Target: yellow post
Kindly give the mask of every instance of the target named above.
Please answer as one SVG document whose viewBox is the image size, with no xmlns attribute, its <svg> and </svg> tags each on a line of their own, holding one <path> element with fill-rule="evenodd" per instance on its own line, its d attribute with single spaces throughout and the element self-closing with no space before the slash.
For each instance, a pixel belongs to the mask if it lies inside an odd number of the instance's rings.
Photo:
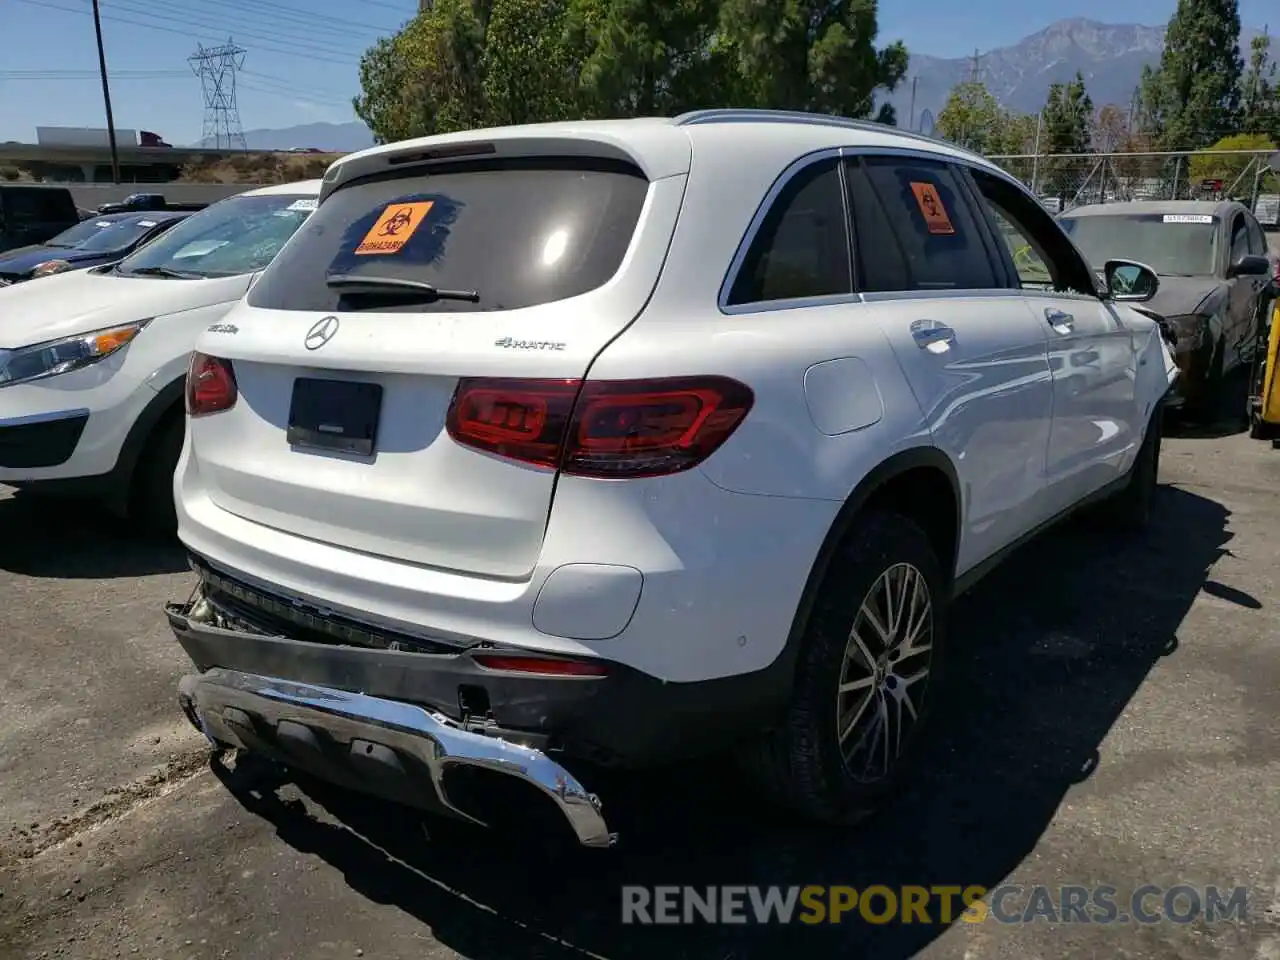
<svg viewBox="0 0 1280 960">
<path fill-rule="evenodd" d="M 1280 378 L 1277 374 L 1277 368 L 1280 364 L 1280 299 L 1273 307 L 1267 354 L 1267 359 L 1259 415 L 1264 423 L 1280 426 L 1280 388 Z"/>
</svg>

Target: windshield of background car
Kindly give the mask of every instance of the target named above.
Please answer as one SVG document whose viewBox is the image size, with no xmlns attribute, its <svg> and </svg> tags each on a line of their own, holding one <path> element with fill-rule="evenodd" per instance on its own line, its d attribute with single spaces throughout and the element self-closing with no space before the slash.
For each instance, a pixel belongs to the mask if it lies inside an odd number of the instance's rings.
<svg viewBox="0 0 1280 960">
<path fill-rule="evenodd" d="M 541 158 L 527 161 L 504 160 L 434 167 L 430 171 L 356 181 L 335 191 L 250 292 L 249 304 L 260 308 L 305 311 L 335 311 L 371 308 L 370 298 L 331 287 L 326 282 L 333 276 L 422 282 L 444 291 L 475 291 L 478 300 L 400 296 L 377 297 L 377 309 L 395 312 L 511 310 L 565 299 L 597 289 L 614 277 L 630 244 L 647 195 L 648 181 L 634 168 L 624 164 Z"/>
<path fill-rule="evenodd" d="M 105 220 L 98 218 L 89 218 L 64 231 L 48 241 L 46 245 L 63 248 L 78 248 L 82 244 L 107 231 L 120 225 L 121 221 L 117 220 Z"/>
<path fill-rule="evenodd" d="M 1170 215 L 1166 214 L 1114 215 L 1103 214 L 1063 218 L 1059 222 L 1092 266 L 1100 271 L 1109 259 L 1127 259 L 1147 264 L 1158 274 L 1168 276 L 1211 276 L 1215 274 L 1218 260 L 1218 222 L 1216 218 L 1198 215 Z"/>
<path fill-rule="evenodd" d="M 316 197 L 299 194 L 240 196 L 218 202 L 189 217 L 121 262 L 116 271 L 125 276 L 138 271 L 167 270 L 194 277 L 223 277 L 259 271 L 266 267 L 315 207 Z"/>
<path fill-rule="evenodd" d="M 77 252 L 105 254 L 126 249 L 157 226 L 157 221 L 143 216 L 133 218 L 126 218 L 113 221 L 95 221 L 99 223 L 107 223 L 107 226 L 100 228 L 75 246 Z"/>
</svg>

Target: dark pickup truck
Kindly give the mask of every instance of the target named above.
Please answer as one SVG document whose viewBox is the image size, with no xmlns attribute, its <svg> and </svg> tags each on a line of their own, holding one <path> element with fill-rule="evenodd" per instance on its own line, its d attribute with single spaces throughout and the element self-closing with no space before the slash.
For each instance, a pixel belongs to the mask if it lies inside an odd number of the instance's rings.
<svg viewBox="0 0 1280 960">
<path fill-rule="evenodd" d="M 121 202 L 101 204 L 96 211 L 101 214 L 154 211 L 185 211 L 192 212 L 201 210 L 208 205 L 204 203 L 168 203 L 162 194 L 153 194 L 139 193 L 128 196 Z"/>
<path fill-rule="evenodd" d="M 0 183 L 0 252 L 33 244 L 42 244 L 80 222 L 80 216 L 71 193 L 67 188 L 37 184 L 13 183 Z"/>
</svg>

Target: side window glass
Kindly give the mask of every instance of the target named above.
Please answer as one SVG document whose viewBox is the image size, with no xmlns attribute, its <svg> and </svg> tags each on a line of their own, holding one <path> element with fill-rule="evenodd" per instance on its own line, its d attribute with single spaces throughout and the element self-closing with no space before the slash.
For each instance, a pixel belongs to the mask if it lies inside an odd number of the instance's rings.
<svg viewBox="0 0 1280 960">
<path fill-rule="evenodd" d="M 1053 275 L 1046 262 L 1036 250 L 1029 234 L 1018 226 L 997 204 L 989 203 L 990 211 L 995 222 L 998 234 L 1008 250 L 1022 288 L 1043 289 L 1053 290 Z"/>
<path fill-rule="evenodd" d="M 818 162 L 796 174 L 781 191 L 763 220 L 733 283 L 728 301 L 730 306 L 852 293 L 848 237 L 837 160 Z"/>
<path fill-rule="evenodd" d="M 1253 217 L 1245 216 L 1246 224 L 1249 240 L 1249 250 L 1251 254 L 1265 255 L 1268 251 L 1267 243 L 1261 227 Z"/>
<path fill-rule="evenodd" d="M 1248 238 L 1245 225 L 1245 220 L 1243 214 L 1237 214 L 1233 222 L 1230 246 L 1230 262 L 1233 263 L 1249 252 L 1248 245 Z"/>
<path fill-rule="evenodd" d="M 972 175 L 987 213 L 1016 270 L 1019 286 L 1025 289 L 1078 293 L 1091 296 L 1097 296 L 1097 280 L 1054 219 L 1039 202 L 1000 178 L 973 169 Z"/>
<path fill-rule="evenodd" d="M 40 197 L 40 219 L 48 221 L 57 221 L 65 218 L 65 207 L 63 201 L 63 194 L 52 191 L 43 191 Z"/>
<path fill-rule="evenodd" d="M 846 181 L 857 243 L 854 250 L 860 288 L 869 292 L 904 291 L 914 289 L 903 246 L 899 242 L 896 232 L 861 163 L 857 159 L 846 161 Z"/>
<path fill-rule="evenodd" d="M 28 189 L 15 189 L 8 194 L 7 211 L 15 222 L 28 223 L 38 220 L 40 207 L 39 198 L 34 195 L 35 191 Z"/>
<path fill-rule="evenodd" d="M 914 158 L 866 157 L 863 161 L 873 190 L 883 207 L 907 267 L 906 287 L 897 277 L 878 277 L 868 270 L 864 286 L 868 291 L 905 290 L 991 289 L 1004 285 L 983 240 L 983 226 L 954 172 L 947 164 Z M 861 211 L 855 208 L 855 222 L 862 226 Z M 875 242 L 859 234 L 859 244 Z"/>
</svg>

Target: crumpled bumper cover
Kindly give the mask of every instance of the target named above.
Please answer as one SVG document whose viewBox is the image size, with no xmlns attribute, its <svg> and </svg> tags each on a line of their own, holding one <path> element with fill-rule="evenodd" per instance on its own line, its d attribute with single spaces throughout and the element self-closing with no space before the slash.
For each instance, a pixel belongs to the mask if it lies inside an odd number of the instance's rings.
<svg viewBox="0 0 1280 960">
<path fill-rule="evenodd" d="M 186 715 L 212 742 L 274 757 L 336 783 L 426 809 L 436 809 L 484 826 L 484 821 L 451 802 L 447 787 L 448 774 L 461 768 L 480 768 L 509 776 L 535 787 L 555 805 L 582 846 L 604 849 L 616 842 L 602 817 L 600 801 L 562 767 L 537 749 L 465 730 L 449 718 L 416 705 L 325 687 L 219 668 L 184 676 L 179 687 L 179 700 Z"/>
</svg>

